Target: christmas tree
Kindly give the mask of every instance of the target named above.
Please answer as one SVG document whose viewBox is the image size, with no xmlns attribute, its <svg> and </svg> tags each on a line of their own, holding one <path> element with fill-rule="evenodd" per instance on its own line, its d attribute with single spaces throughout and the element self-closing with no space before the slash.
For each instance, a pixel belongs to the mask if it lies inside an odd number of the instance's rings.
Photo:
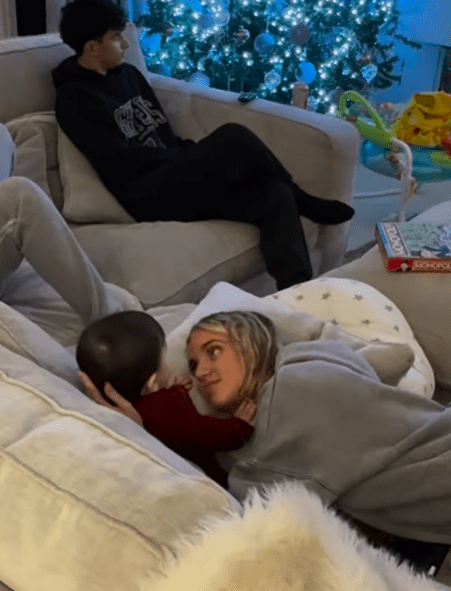
<svg viewBox="0 0 451 591">
<path fill-rule="evenodd" d="M 394 42 L 396 38 L 415 47 L 421 47 L 396 34 L 399 14 L 395 6 L 395 0 L 229 0 L 147 0 L 150 14 L 141 16 L 136 22 L 140 32 L 141 44 L 149 70 L 195 83 L 236 92 L 254 92 L 260 97 L 286 104 L 291 102 L 293 85 L 298 81 L 304 81 L 310 87 L 309 108 L 321 113 L 334 113 L 339 96 L 344 90 L 355 90 L 367 98 L 372 89 L 385 89 L 401 79 L 393 71 L 398 58 L 395 54 Z"/>
</svg>

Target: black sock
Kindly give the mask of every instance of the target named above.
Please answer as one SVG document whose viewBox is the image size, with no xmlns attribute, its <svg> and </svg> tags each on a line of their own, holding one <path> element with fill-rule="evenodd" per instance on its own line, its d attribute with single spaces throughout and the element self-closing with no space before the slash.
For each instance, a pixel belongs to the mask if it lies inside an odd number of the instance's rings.
<svg viewBox="0 0 451 591">
<path fill-rule="evenodd" d="M 335 200 L 331 201 L 316 197 L 310 195 L 293 183 L 293 190 L 300 215 L 309 219 L 319 224 L 332 225 L 343 223 L 350 220 L 354 214 L 354 209 L 346 204 Z"/>
</svg>

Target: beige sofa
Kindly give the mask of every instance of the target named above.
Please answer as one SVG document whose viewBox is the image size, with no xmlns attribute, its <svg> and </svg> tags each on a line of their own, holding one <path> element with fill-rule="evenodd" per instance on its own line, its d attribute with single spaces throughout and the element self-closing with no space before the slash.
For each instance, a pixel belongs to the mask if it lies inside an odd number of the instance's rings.
<svg viewBox="0 0 451 591">
<path fill-rule="evenodd" d="M 199 300 L 220 279 L 239 285 L 251 280 L 266 270 L 258 246 L 258 229 L 252 225 L 221 221 L 186 223 L 176 222 L 136 224 L 105 188 L 88 162 L 57 127 L 54 112 L 54 91 L 51 79 L 51 69 L 74 52 L 55 33 L 0 41 L 0 122 L 6 124 L 16 143 L 17 149 L 14 174 L 31 178 L 49 194 L 72 227 L 79 241 L 106 281 L 118 284 L 135 294 L 145 307 Z M 158 96 L 176 133 L 182 137 L 198 140 L 222 124 L 236 122 L 247 125 L 270 147 L 305 190 L 322 198 L 350 202 L 354 175 L 358 154 L 358 135 L 352 125 L 334 118 L 259 99 L 247 105 L 240 104 L 235 93 L 200 87 L 148 73 L 138 43 L 135 25 L 128 23 L 125 33 L 131 44 L 125 58 L 146 75 Z M 349 223 L 336 226 L 320 226 L 303 218 L 306 236 L 315 276 L 340 265 L 344 253 Z M 267 292 L 274 290 L 275 283 L 267 280 Z M 159 277 L 157 282 L 149 281 L 153 277 Z"/>
</svg>

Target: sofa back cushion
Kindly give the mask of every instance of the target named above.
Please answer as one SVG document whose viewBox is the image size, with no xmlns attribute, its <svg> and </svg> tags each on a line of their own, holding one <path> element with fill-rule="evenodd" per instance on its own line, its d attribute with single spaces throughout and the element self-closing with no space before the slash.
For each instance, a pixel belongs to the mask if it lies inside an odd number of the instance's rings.
<svg viewBox="0 0 451 591">
<path fill-rule="evenodd" d="M 73 50 L 62 42 L 60 35 L 55 32 L 43 35 L 21 37 L 0 40 L 0 87 L 2 91 L 2 97 L 0 101 L 0 122 L 5 122 L 22 115 L 39 111 L 55 110 L 55 90 L 52 83 L 51 72 L 64 59 L 74 54 Z M 126 61 L 136 66 L 146 75 L 147 69 L 140 48 L 135 25 L 129 22 L 123 34 L 131 44 L 126 54 Z"/>
<path fill-rule="evenodd" d="M 66 382 L 0 344 L 1 365 L 0 380 L 0 579 L 13 589 L 31 589 L 46 591 L 50 589 L 151 589 L 153 583 L 160 575 L 168 552 L 172 552 L 180 532 L 191 532 L 206 515 L 238 510 L 238 505 L 224 490 L 133 422 L 118 413 L 95 404 Z"/>
</svg>

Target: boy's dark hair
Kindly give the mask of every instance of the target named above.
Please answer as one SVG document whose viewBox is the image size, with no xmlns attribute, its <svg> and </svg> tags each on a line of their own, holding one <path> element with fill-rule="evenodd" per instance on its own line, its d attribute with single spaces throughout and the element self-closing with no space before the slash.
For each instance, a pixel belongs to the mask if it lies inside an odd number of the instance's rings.
<svg viewBox="0 0 451 591">
<path fill-rule="evenodd" d="M 100 40 L 106 32 L 110 30 L 124 30 L 127 20 L 121 8 L 115 4 L 110 0 L 73 0 L 62 8 L 59 29 L 62 41 L 74 49 L 79 57 L 82 54 L 85 43 L 92 40 Z"/>
<path fill-rule="evenodd" d="M 165 341 L 164 331 L 159 323 L 147 313 L 136 311 L 126 311 L 113 314 L 96 321 L 85 328 L 80 337 L 76 352 L 76 359 L 80 369 L 88 375 L 99 391 L 103 394 L 105 382 L 109 382 L 123 397 L 133 403 L 139 399 L 143 387 L 149 378 L 158 370 Z"/>
</svg>

